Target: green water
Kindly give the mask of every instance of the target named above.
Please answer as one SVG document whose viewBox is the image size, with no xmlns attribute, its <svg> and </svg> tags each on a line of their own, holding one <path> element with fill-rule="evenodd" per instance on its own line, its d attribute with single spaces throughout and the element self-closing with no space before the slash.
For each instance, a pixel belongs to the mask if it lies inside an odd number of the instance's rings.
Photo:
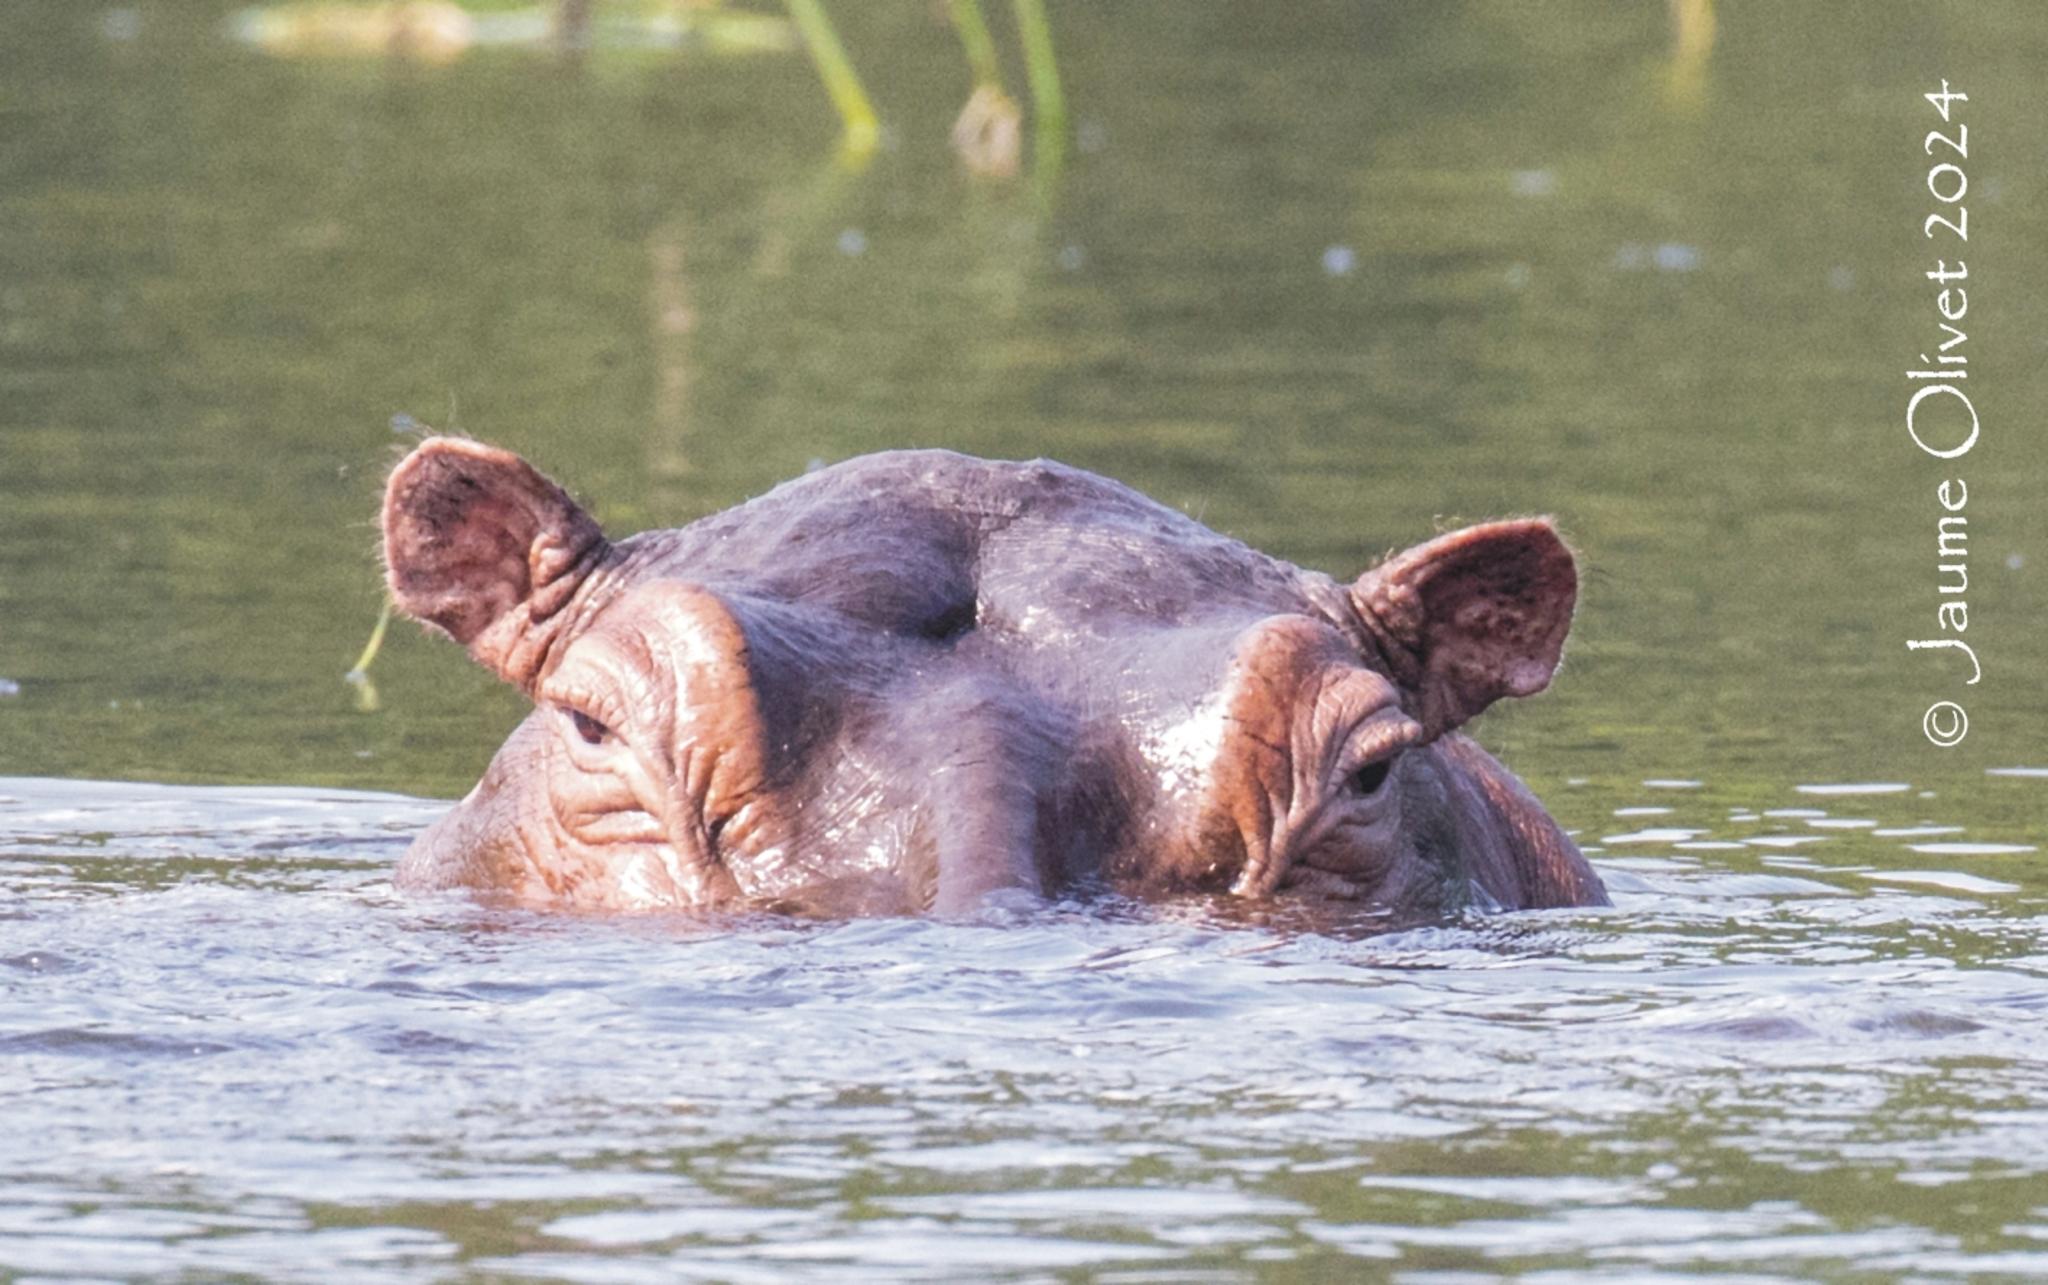
<svg viewBox="0 0 2048 1285">
<path fill-rule="evenodd" d="M 819 460 L 906 444 L 1061 458 L 1112 473 L 1260 546 L 1343 573 L 1452 519 L 1541 510 L 1559 515 L 1591 571 L 1569 671 L 1554 697 L 1493 723 L 1537 775 L 1708 775 L 1719 781 L 1907 775 L 2020 824 L 2022 805 L 1977 777 L 2035 752 L 2044 704 L 2038 558 L 2043 470 L 2030 418 L 2041 404 L 2041 162 L 2027 112 L 2048 34 L 2023 5 L 1725 11 L 1702 107 L 1671 111 L 1658 95 L 1666 22 L 1656 6 L 1305 6 L 1282 18 L 1136 3 L 1058 15 L 1080 137 L 1047 209 L 1027 186 L 964 179 L 943 141 L 965 74 L 946 30 L 913 4 L 846 16 L 895 143 L 859 176 L 833 171 L 829 109 L 801 59 L 623 60 L 572 77 L 525 56 L 480 54 L 443 71 L 263 58 L 218 39 L 205 6 L 146 6 L 133 40 L 108 41 L 91 15 L 14 10 L 5 20 L 7 126 L 0 200 L 0 674 L 15 680 L 0 771 L 194 780 L 295 780 L 447 792 L 463 788 L 515 705 L 440 649 L 404 635 L 377 669 L 388 712 L 361 718 L 338 683 L 377 609 L 372 512 L 398 412 L 525 450 L 572 484 L 616 530 L 677 523 L 759 491 Z M 1944 75 L 1973 92 L 1971 341 L 1986 433 L 1958 471 L 1972 484 L 1972 641 L 1989 672 L 1964 692 L 1955 658 L 1908 655 L 1905 639 L 1934 636 L 1934 485 L 1948 473 L 1904 437 L 1904 372 L 1936 333 L 1922 237 L 1925 91 Z M 1928 702 L 1957 695 L 1976 709 L 1966 745 L 1939 753 L 1918 732 Z"/>
<path fill-rule="evenodd" d="M 1540 995 L 1510 1005 L 1442 1036 L 1466 1058 L 1455 1117 L 1488 1139 L 1428 1182 L 1549 1174 L 1573 1211 L 1520 1222 L 1514 1190 L 1423 1184 L 1416 1140 L 1381 1155 L 1413 1183 L 1326 1189 L 1317 1125 L 1277 1125 L 1301 1172 L 1224 1124 L 1190 1126 L 1169 1164 L 1108 1144 L 1073 1161 L 1076 1216 L 1091 1190 L 1209 1190 L 1236 1173 L 1231 1219 L 1290 1228 L 1203 1253 L 1187 1210 L 1108 1200 L 1130 1228 L 1176 1227 L 1188 1266 L 1251 1271 L 1349 1253 L 1409 1271 L 1479 1267 L 1921 1272 L 2042 1271 L 2040 1019 L 2048 791 L 2048 726 L 2047 568 L 2048 164 L 2039 129 L 2048 26 L 2031 2 L 1724 4 L 1697 102 L 1673 98 L 1663 3 L 1051 4 L 1076 138 L 1052 182 L 970 180 L 945 145 L 968 80 L 955 40 L 926 3 L 832 5 L 889 132 L 864 172 L 835 166 L 831 107 L 802 58 L 595 56 L 579 75 L 520 52 L 478 52 L 447 68 L 270 58 L 223 38 L 220 6 L 171 0 L 130 8 L 0 6 L 0 694 L 0 775 L 461 794 L 521 709 L 451 646 L 398 627 L 375 667 L 375 713 L 341 680 L 379 609 L 374 513 L 398 415 L 517 448 L 567 483 L 615 533 L 694 519 L 823 461 L 898 445 L 1059 458 L 1113 475 L 1265 549 L 1343 575 L 1459 519 L 1554 513 L 1587 569 L 1567 665 L 1550 694 L 1488 715 L 1475 730 L 1541 793 L 1623 891 L 1623 913 L 1557 945 L 1574 1004 L 1592 1012 L 1608 933 L 1676 1006 L 1712 991 L 1670 1038 L 1706 1045 L 1659 1097 L 1653 1064 L 1544 1074 Z M 15 780 L 10 882 L 29 943 L 126 931 L 33 908 L 242 877 L 240 820 L 183 819 L 195 846 L 162 853 L 131 834 L 134 869 L 71 864 L 121 825 Z M 1945 465 L 1905 436 L 1906 371 L 1937 341 L 1933 260 L 1969 261 L 1968 355 L 1982 439 Z M 1935 486 L 1967 480 L 1969 633 L 1985 673 L 1904 643 L 1936 637 Z M 1931 88 L 1967 92 L 1969 246 L 1923 237 Z M 496 1261 L 540 1223 L 614 1207 L 578 1204 L 568 1138 L 535 1147 L 558 1171 L 549 1213 L 477 1233 L 461 1196 L 395 1221 L 446 1235 L 464 1261 Z M 333 834 L 303 840 L 313 874 L 254 885 L 272 911 L 374 878 L 421 817 L 370 810 L 371 859 L 332 857 Z M 897 1064 L 882 1055 L 815 1119 L 771 1090 L 770 1134 L 718 1146 L 825 1150 Z M 41 1063 L 20 1098 L 58 1149 L 107 1101 Z M 1173 1128 L 1188 1100 L 1138 1091 L 1159 1117 L 1117 1117 L 1121 1079 L 1098 1068 L 1060 1128 Z M 1713 1043 L 1753 1019 L 1744 983 L 1809 1023 L 1798 1052 Z M 917 1252 L 949 1244 L 917 1212 L 987 1176 L 942 1164 L 895 1200 Z M 1323 1112 L 1430 1068 L 1427 1051 L 1368 1066 L 1366 1089 L 1294 1089 Z M 1883 1067 L 1898 1031 L 1933 1021 L 1953 1040 L 1895 1079 Z M 1750 1238 L 1746 1255 L 1661 1258 L 1620 1248 L 1688 1236 Z M 1938 750 L 1921 733 L 1922 710 L 1944 698 L 1967 705 L 1967 740 Z M 1873 1000 L 1925 984 L 1913 961 L 1950 979 L 1935 1021 Z M 826 1165 L 864 1218 L 877 1180 L 854 1145 Z M 374 971 L 428 917 L 352 937 L 356 965 Z M 236 1177 L 170 1208 L 236 1210 L 270 1187 Z M 1947 896 L 1878 895 L 1865 875 L 1932 870 Z M 1551 1108 L 1578 1092 L 1617 1106 L 1610 1129 Z M 443 1250 L 397 1237 L 373 1261 L 432 1265 Z M 995 1261 L 1042 1274 L 1102 1267 L 1086 1255 Z M 1026 1236 L 1036 1215 L 997 1203 L 971 1220 Z M 949 1147 L 989 1136 L 971 1112 L 931 1126 Z M 1239 975 L 1214 1013 L 1262 1011 L 1254 979 Z M 1496 1076 L 1529 1088 L 1539 1105 L 1488 1112 Z M 1688 899 L 1755 896 L 1757 911 L 1691 914 Z M 1787 868 L 1834 896 L 1772 901 Z M 2001 1013 L 1968 1039 L 1948 1028 L 1981 999 Z M 749 1198 L 791 1209 L 814 1197 L 764 1180 Z M 258 1252 L 191 1271 L 295 1270 Z M 810 979 L 853 943 L 804 940 Z M 1872 835 L 1929 823 L 1966 848 Z M 1799 786 L 1903 785 L 1867 801 Z M 1321 979 L 1322 955 L 1295 943 L 1286 965 Z M 125 1234 L 142 1247 L 180 1234 L 141 1220 Z M 1073 953 L 1088 932 L 1063 923 L 1045 947 Z M 1888 1103 L 1904 1113 L 1888 1133 L 1856 1122 Z M 362 1222 L 306 1204 L 308 1227 Z M 1998 1126 L 2032 1147 L 1967 1141 Z M 1837 948 L 1878 971 L 1832 973 Z M 589 968 L 632 954 L 606 936 Z M 1619 1050 L 1665 1031 L 1609 1032 Z M 1131 1075 L 1160 1048 L 1129 1043 Z"/>
</svg>

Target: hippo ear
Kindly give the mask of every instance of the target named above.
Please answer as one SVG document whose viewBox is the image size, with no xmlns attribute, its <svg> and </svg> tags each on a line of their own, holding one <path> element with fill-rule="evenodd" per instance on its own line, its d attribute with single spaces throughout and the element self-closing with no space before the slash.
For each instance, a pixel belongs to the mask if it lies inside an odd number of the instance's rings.
<svg viewBox="0 0 2048 1285">
<path fill-rule="evenodd" d="M 463 438 L 429 437 L 397 466 L 387 484 L 382 519 L 388 587 L 400 610 L 463 643 L 476 659 L 523 688 L 533 684 L 550 630 L 545 627 L 609 548 L 597 524 L 559 487 L 516 455 Z"/>
<path fill-rule="evenodd" d="M 1494 522 L 1454 531 L 1398 554 L 1361 576 L 1350 591 L 1395 680 L 1418 700 L 1417 716 L 1431 739 L 1460 725 L 1503 696 L 1530 696 L 1547 686 L 1557 667 L 1575 603 L 1577 578 L 1573 556 L 1548 520 L 1532 519 Z"/>
</svg>

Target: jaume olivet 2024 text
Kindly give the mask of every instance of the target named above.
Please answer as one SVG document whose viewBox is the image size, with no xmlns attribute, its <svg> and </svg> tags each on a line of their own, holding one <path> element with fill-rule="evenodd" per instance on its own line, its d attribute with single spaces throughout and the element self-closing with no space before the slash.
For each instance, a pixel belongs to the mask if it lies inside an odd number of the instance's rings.
<svg viewBox="0 0 2048 1285">
<path fill-rule="evenodd" d="M 1925 134 L 1922 150 L 1929 161 L 1925 187 L 1936 205 L 1921 223 L 1924 236 L 1934 243 L 1935 261 L 1924 277 L 1935 284 L 1936 341 L 1905 374 L 1910 390 L 1905 409 L 1906 430 L 1914 445 L 1931 458 L 1945 462 L 1960 461 L 1978 444 L 1982 425 L 1968 388 L 1967 332 L 1962 328 L 1968 311 L 1968 266 L 1964 255 L 1970 234 L 1967 205 L 1969 138 L 1962 107 L 1969 99 L 1942 80 L 1940 90 L 1923 95 L 1942 123 Z M 1907 640 L 1908 651 L 1952 655 L 1962 686 L 1976 686 L 1983 675 L 1977 652 L 1962 637 L 1968 626 L 1968 485 L 1953 466 L 1936 486 L 1936 637 Z M 1924 735 L 1937 747 L 1952 748 L 1968 733 L 1968 716 L 1961 702 L 1942 698 L 1926 708 L 1921 722 Z"/>
</svg>

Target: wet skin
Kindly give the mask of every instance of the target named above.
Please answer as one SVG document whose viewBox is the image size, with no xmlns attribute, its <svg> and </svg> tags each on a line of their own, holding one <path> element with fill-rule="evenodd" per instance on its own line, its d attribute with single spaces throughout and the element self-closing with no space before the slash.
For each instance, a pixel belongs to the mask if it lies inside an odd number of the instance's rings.
<svg viewBox="0 0 2048 1285">
<path fill-rule="evenodd" d="M 604 909 L 779 904 L 830 914 L 970 911 L 1080 887 L 1352 902 L 1426 919 L 1477 909 L 1605 904 L 1603 887 L 1571 842 L 1514 776 L 1456 729 L 1496 699 L 1539 692 L 1555 671 L 1577 593 L 1573 558 L 1546 520 L 1499 521 L 1446 534 L 1388 559 L 1349 585 L 1262 555 L 1112 481 L 1055 463 L 990 462 L 940 451 L 891 452 L 846 461 L 686 527 L 609 540 L 565 492 L 515 455 L 464 439 L 429 438 L 390 476 L 383 515 L 388 582 L 401 609 L 456 640 L 536 703 L 469 796 L 413 843 L 396 874 L 406 888 L 464 887 L 525 902 Z"/>
</svg>

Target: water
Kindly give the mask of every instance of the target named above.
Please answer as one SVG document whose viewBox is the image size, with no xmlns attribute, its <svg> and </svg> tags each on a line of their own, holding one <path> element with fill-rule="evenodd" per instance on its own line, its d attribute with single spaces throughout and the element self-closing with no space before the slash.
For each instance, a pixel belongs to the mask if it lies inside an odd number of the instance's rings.
<svg viewBox="0 0 2048 1285">
<path fill-rule="evenodd" d="M 1201 14 L 1171 3 L 1053 7 L 1076 140 L 1052 194 L 964 179 L 943 143 L 966 73 L 927 6 L 836 6 L 894 139 L 863 174 L 835 169 L 825 100 L 800 59 L 616 56 L 569 76 L 501 51 L 432 70 L 268 59 L 225 42 L 214 4 L 0 7 L 0 1127 L 0 1272 L 120 1276 L 595 1278 L 1402 1276 L 1854 1278 L 2048 1274 L 2043 807 L 2042 461 L 2027 427 L 2046 403 L 2030 337 L 2048 332 L 2041 166 L 2028 109 L 2048 46 L 2032 7 L 1809 4 L 1790 14 L 1727 10 L 1696 107 L 1666 97 L 1664 5 L 1301 6 Z M 1002 923 L 613 920 L 509 913 L 392 893 L 387 875 L 406 838 L 473 781 L 519 704 L 449 647 L 399 628 L 375 668 L 378 710 L 340 680 L 377 613 L 372 513 L 400 414 L 518 447 L 559 475 L 616 531 L 688 520 L 826 460 L 893 445 L 1056 456 L 1112 474 L 1278 554 L 1344 574 L 1452 519 L 1555 512 L 1589 570 L 1566 667 L 1550 695 L 1488 714 L 1477 728 L 1592 851 L 1618 905 L 1376 936 L 1201 904 L 1063 906 Z M 1903 439 L 1901 373 L 1931 341 L 1921 93 L 1945 75 L 1971 94 L 1971 346 L 1986 440 L 1969 458 L 1974 689 L 1903 641 L 1932 635 L 1936 465 Z M 1945 753 L 1922 739 L 1921 710 L 1940 697 L 1969 704 L 1970 739 Z"/>
<path fill-rule="evenodd" d="M 397 796 L 251 788 L 202 789 L 0 779 L 0 874 L 13 894 L 0 934 L 9 1177 L 0 1215 L 7 1265 L 25 1272 L 313 1275 L 340 1265 L 399 1279 L 462 1272 L 571 1279 L 773 1278 L 798 1269 L 905 1279 L 1095 1272 L 1206 1280 L 1288 1264 L 1299 1270 L 1560 1271 L 1573 1277 L 1740 1268 L 1762 1278 L 2048 1270 L 2039 1205 L 2048 1089 L 2048 922 L 2011 885 L 1955 878 L 1914 830 L 1927 805 L 1907 795 L 1740 821 L 1688 794 L 1643 790 L 1663 839 L 1627 816 L 1603 836 L 1614 910 L 1529 914 L 1365 939 L 1230 922 L 1215 906 L 1062 906 L 993 923 L 554 917 L 393 895 L 387 868 L 433 806 Z"/>
</svg>

